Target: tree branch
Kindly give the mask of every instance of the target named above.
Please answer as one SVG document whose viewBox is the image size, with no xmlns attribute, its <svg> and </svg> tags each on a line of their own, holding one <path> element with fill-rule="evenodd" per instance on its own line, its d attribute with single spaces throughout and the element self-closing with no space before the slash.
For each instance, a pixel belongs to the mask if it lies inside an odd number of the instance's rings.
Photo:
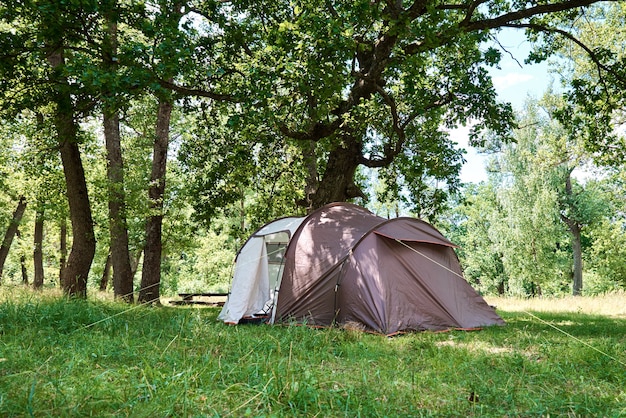
<svg viewBox="0 0 626 418">
<path fill-rule="evenodd" d="M 490 19 L 474 21 L 464 21 L 459 24 L 459 27 L 469 31 L 484 30 L 493 29 L 506 26 L 510 23 L 535 16 L 569 10 L 589 6 L 599 1 L 596 0 L 570 0 L 561 2 L 537 5 L 537 6 L 526 9 L 515 11 Z M 610 1 L 622 1 L 620 0 L 607 0 Z"/>
<path fill-rule="evenodd" d="M 231 95 L 217 93 L 210 91 L 199 89 L 190 88 L 182 86 L 176 85 L 175 83 L 165 80 L 159 80 L 159 84 L 164 88 L 171 90 L 183 95 L 188 96 L 193 96 L 209 98 L 218 101 L 223 101 L 227 102 L 238 103 L 242 101 L 235 96 Z"/>
<path fill-rule="evenodd" d="M 430 110 L 443 106 L 451 102 L 455 97 L 452 93 L 448 93 L 445 97 L 436 100 L 407 117 L 401 124 L 400 120 L 395 102 L 381 87 L 377 92 L 384 98 L 385 102 L 389 105 L 393 120 L 393 129 L 398 138 L 393 144 L 389 143 L 385 144 L 383 156 L 372 158 L 367 158 L 362 155 L 359 162 L 364 165 L 370 168 L 377 168 L 384 167 L 391 163 L 402 151 L 406 138 L 405 130 L 409 124 L 419 116 Z"/>
<path fill-rule="evenodd" d="M 604 81 L 601 72 L 603 70 L 615 76 L 621 83 L 626 83 L 626 79 L 620 74 L 613 71 L 613 69 L 602 63 L 595 52 L 572 34 L 564 30 L 556 28 L 552 28 L 542 25 L 527 23 L 529 24 L 507 24 L 506 27 L 517 28 L 524 28 L 531 29 L 542 32 L 559 34 L 572 42 L 582 49 L 589 57 L 596 66 L 598 70 L 598 76 L 604 85 Z"/>
<path fill-rule="evenodd" d="M 280 132 L 287 137 L 298 140 L 317 141 L 331 135 L 340 127 L 343 120 L 342 118 L 336 118 L 333 122 L 327 123 L 316 122 L 306 131 L 295 131 L 290 129 L 285 125 L 281 123 L 278 127 Z"/>
</svg>

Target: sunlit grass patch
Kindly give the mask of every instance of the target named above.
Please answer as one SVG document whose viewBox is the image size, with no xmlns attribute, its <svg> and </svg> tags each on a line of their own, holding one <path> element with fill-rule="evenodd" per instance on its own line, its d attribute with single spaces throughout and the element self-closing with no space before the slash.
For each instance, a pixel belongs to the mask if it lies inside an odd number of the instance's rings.
<svg viewBox="0 0 626 418">
<path fill-rule="evenodd" d="M 620 291 L 597 296 L 579 296 L 523 298 L 497 297 L 491 296 L 484 297 L 488 303 L 504 311 L 514 311 L 518 312 L 523 311 L 548 312 L 574 312 L 578 313 L 603 315 L 626 318 L 626 292 Z"/>
<path fill-rule="evenodd" d="M 0 416 L 63 416 L 84 415 L 107 416 L 447 416 L 619 416 L 626 413 L 626 368 L 619 363 L 626 361 L 626 321 L 618 317 L 572 312 L 531 310 L 542 322 L 520 310 L 498 308 L 508 326 L 487 328 L 476 332 L 414 333 L 392 338 L 360 332 L 357 327 L 316 329 L 300 326 L 227 326 L 215 320 L 220 308 L 174 307 L 139 307 L 111 301 L 73 301 L 27 292 L 16 298 L 0 300 Z M 576 339 L 554 329 L 549 323 L 560 328 Z"/>
</svg>

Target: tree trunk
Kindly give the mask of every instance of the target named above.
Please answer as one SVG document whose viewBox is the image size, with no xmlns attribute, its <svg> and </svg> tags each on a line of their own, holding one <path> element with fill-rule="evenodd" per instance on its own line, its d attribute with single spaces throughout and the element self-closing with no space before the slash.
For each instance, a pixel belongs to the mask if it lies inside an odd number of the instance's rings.
<svg viewBox="0 0 626 418">
<path fill-rule="evenodd" d="M 74 297 L 87 298 L 87 281 L 96 246 L 93 223 L 84 170 L 78 145 L 78 127 L 74 114 L 74 110 L 69 86 L 66 79 L 60 74 L 64 63 L 63 47 L 57 47 L 48 54 L 48 60 L 53 70 L 56 74 L 57 87 L 53 94 L 53 101 L 56 106 L 55 111 L 54 123 L 57 133 L 66 186 L 66 191 L 69 207 L 73 238 L 70 253 L 61 280 L 65 294 Z"/>
<path fill-rule="evenodd" d="M 165 180 L 170 121 L 173 104 L 169 101 L 161 100 L 159 104 L 156 127 L 156 133 L 153 151 L 153 157 L 151 179 L 149 194 L 151 213 L 146 224 L 146 240 L 144 250 L 144 258 L 142 272 L 141 286 L 139 297 L 141 303 L 159 303 L 160 290 L 162 241 L 163 200 L 165 188 Z"/>
<path fill-rule="evenodd" d="M 582 294 L 583 284 L 582 261 L 581 228 L 576 224 L 569 228 L 572 235 L 573 264 L 573 279 L 572 294 L 575 296 L 579 296 Z"/>
<path fill-rule="evenodd" d="M 109 183 L 109 199 L 108 204 L 111 253 L 111 262 L 113 269 L 113 280 L 114 296 L 129 302 L 134 301 L 133 290 L 133 279 L 129 253 L 129 242 L 126 218 L 123 164 L 119 126 L 119 118 L 117 110 L 111 111 L 105 110 L 104 123 L 104 130 L 107 154 L 107 172 Z"/>
<path fill-rule="evenodd" d="M 104 91 L 103 95 L 107 101 L 104 107 L 104 115 L 103 120 L 105 141 L 107 154 L 108 198 L 110 242 L 110 255 L 113 272 L 113 286 L 115 298 L 120 298 L 128 302 L 133 302 L 133 277 L 130 261 L 128 232 L 126 215 L 123 160 L 119 124 L 119 113 L 115 99 L 116 92 Z M 107 33 L 103 41 L 103 66 L 110 72 L 114 74 L 117 70 L 117 51 L 118 47 L 116 6 L 106 10 Z"/>
<path fill-rule="evenodd" d="M 34 274 L 33 287 L 36 289 L 42 289 L 44 280 L 43 255 L 42 249 L 44 230 L 44 208 L 42 202 L 39 202 L 36 213 L 34 234 L 33 247 L 34 245 L 33 254 Z"/>
<path fill-rule="evenodd" d="M 26 258 L 24 254 L 22 254 L 24 253 L 20 254 L 20 263 L 22 279 L 22 283 L 27 286 L 28 286 L 28 273 L 26 265 Z M 19 229 L 16 232 L 16 237 L 19 239 L 17 240 L 21 239 L 21 235 Z"/>
<path fill-rule="evenodd" d="M 316 209 L 333 202 L 341 202 L 358 197 L 365 197 L 363 193 L 354 182 L 355 173 L 361 161 L 362 150 L 361 149 L 361 143 L 353 136 L 347 135 L 344 140 L 344 146 L 338 146 L 330 152 L 327 165 L 322 179 L 314 193 L 311 193 L 310 204 L 310 209 Z"/>
<path fill-rule="evenodd" d="M 505 292 L 505 284 L 504 280 L 500 280 L 502 281 L 499 281 L 497 287 L 497 291 L 499 296 L 504 296 Z"/>
<path fill-rule="evenodd" d="M 26 263 L 26 259 L 25 255 L 22 254 L 20 257 L 20 262 L 22 278 L 22 283 L 27 286 L 28 286 L 29 282 L 28 277 L 28 273 Z"/>
<path fill-rule="evenodd" d="M 131 276 L 133 277 L 135 276 L 140 263 L 143 252 L 143 248 L 139 248 L 141 249 L 138 249 L 134 257 L 131 258 Z"/>
<path fill-rule="evenodd" d="M 582 244 L 581 235 L 582 237 L 582 226 L 574 219 L 569 218 L 562 214 L 561 213 L 561 218 L 568 228 L 571 235 L 572 242 L 573 268 L 572 293 L 574 296 L 578 296 L 582 294 L 583 285 Z M 569 201 L 573 201 L 573 193 L 571 181 L 571 169 L 566 178 L 565 191 Z"/>
<path fill-rule="evenodd" d="M 74 296 L 86 298 L 87 294 L 87 281 L 90 268 L 95 252 L 95 238 L 92 218 L 85 177 L 79 150 L 76 143 L 66 142 L 61 145 L 61 152 L 67 186 L 67 194 L 70 211 L 70 218 L 72 229 L 72 243 L 66 265 L 63 271 L 62 283 L 64 292 L 69 296 Z"/>
<path fill-rule="evenodd" d="M 12 243 L 15 236 L 18 232 L 18 227 L 24 214 L 27 204 L 27 202 L 24 196 L 21 196 L 18 203 L 17 207 L 13 214 L 12 218 L 6 231 L 4 238 L 0 247 L 0 283 L 1 283 L 4 266 Z"/>
<path fill-rule="evenodd" d="M 111 271 L 111 267 L 112 261 L 111 251 L 109 251 L 109 252 L 106 259 L 105 264 L 101 278 L 99 288 L 100 291 L 106 291 L 108 284 Z"/>
<path fill-rule="evenodd" d="M 64 273 L 67 261 L 67 221 L 65 215 L 62 215 L 59 227 L 60 227 L 59 240 L 59 251 L 60 255 L 59 264 L 59 283 L 61 288 L 64 288 L 63 281 Z"/>
</svg>

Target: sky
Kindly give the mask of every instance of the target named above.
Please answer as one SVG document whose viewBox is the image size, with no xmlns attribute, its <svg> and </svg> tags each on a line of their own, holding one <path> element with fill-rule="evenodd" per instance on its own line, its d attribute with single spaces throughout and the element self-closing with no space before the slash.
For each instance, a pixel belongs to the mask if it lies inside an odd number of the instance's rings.
<svg viewBox="0 0 626 418">
<path fill-rule="evenodd" d="M 504 29 L 497 37 L 500 43 L 508 52 L 502 50 L 502 59 L 500 63 L 500 69 L 490 69 L 494 85 L 500 100 L 510 102 L 515 110 L 521 110 L 527 97 L 540 98 L 550 85 L 554 79 L 553 75 L 549 72 L 547 63 L 535 64 L 525 64 L 524 62 L 530 50 L 530 44 L 525 40 L 523 31 L 508 29 Z M 468 135 L 470 126 L 457 129 L 451 132 L 452 139 L 458 143 L 460 147 L 465 148 L 467 152 L 465 156 L 466 161 L 461 172 L 461 181 L 466 182 L 479 182 L 487 179 L 485 168 L 486 157 L 477 153 L 475 149 L 468 145 Z"/>
</svg>

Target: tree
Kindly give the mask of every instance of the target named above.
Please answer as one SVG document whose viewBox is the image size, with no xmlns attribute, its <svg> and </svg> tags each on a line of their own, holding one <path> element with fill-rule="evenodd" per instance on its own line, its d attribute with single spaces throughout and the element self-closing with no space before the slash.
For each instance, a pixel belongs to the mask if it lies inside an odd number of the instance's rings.
<svg viewBox="0 0 626 418">
<path fill-rule="evenodd" d="M 603 201 L 608 215 L 591 225 L 589 233 L 591 243 L 585 256 L 584 260 L 588 270 L 595 273 L 599 277 L 598 291 L 605 292 L 626 286 L 626 266 L 623 262 L 626 256 L 626 222 L 624 209 L 626 200 L 623 194 L 626 177 L 624 168 L 610 171 L 598 180 L 588 182 L 588 187 L 592 187 L 595 192 L 603 197 Z"/>
<path fill-rule="evenodd" d="M 562 38 L 559 43 L 549 38 L 544 45 L 545 54 L 557 51 L 560 55 L 559 69 L 565 82 L 564 102 L 556 112 L 555 116 L 567 130 L 580 137 L 587 150 L 599 166 L 622 165 L 625 157 L 626 141 L 623 131 L 626 106 L 626 57 L 623 46 L 626 35 L 626 7 L 623 2 L 606 2 L 593 7 L 585 14 L 584 18 L 572 22 L 572 33 Z"/>
<path fill-rule="evenodd" d="M 33 256 L 34 272 L 33 287 L 36 289 L 42 289 L 44 282 L 43 248 L 44 225 L 45 215 L 45 202 L 38 200 L 36 204 L 37 206 L 36 210 L 34 234 L 33 239 Z"/>
<path fill-rule="evenodd" d="M 87 279 L 95 251 L 95 239 L 92 216 L 84 170 L 78 145 L 79 139 L 79 128 L 76 122 L 75 113 L 70 92 L 71 88 L 67 79 L 62 74 L 62 68 L 65 64 L 64 51 L 62 46 L 56 46 L 54 42 L 49 43 L 50 52 L 47 57 L 57 82 L 53 95 L 53 100 L 56 106 L 54 120 L 57 133 L 67 188 L 67 195 L 69 206 L 73 237 L 71 250 L 61 280 L 65 294 L 86 298 L 87 288 Z"/>
<path fill-rule="evenodd" d="M 5 262 L 9 252 L 12 243 L 15 236 L 19 234 L 18 229 L 27 206 L 27 202 L 24 196 L 20 196 L 17 206 L 7 228 L 1 245 L 0 246 L 0 282 L 1 280 Z"/>
<path fill-rule="evenodd" d="M 78 119 L 80 106 L 88 105 L 77 92 L 72 80 L 69 76 L 68 51 L 80 45 L 80 34 L 89 33 L 92 20 L 87 18 L 93 11 L 94 4 L 81 4 L 77 9 L 74 4 L 44 4 L 26 2 L 17 9 L 14 3 L 1 7 L 0 14 L 2 21 L 3 50 L 2 66 L 3 90 L 2 104 L 13 108 L 13 112 L 23 109 L 39 110 L 51 104 L 52 121 L 56 131 L 58 148 L 60 152 L 66 184 L 66 190 L 74 239 L 61 282 L 67 295 L 85 297 L 87 279 L 95 249 L 95 241 L 91 211 L 79 145 L 81 139 Z M 69 53 L 73 59 L 77 56 Z"/>
<path fill-rule="evenodd" d="M 128 231 L 126 217 L 126 198 L 124 178 L 124 167 L 122 153 L 118 104 L 119 96 L 115 91 L 110 91 L 109 84 L 103 84 L 103 96 L 105 100 L 103 107 L 103 121 L 107 163 L 109 224 L 110 242 L 110 249 L 103 277 L 107 277 L 110 266 L 113 270 L 113 287 L 115 297 L 131 302 L 134 300 L 133 287 L 133 274 L 130 261 Z M 103 39 L 103 71 L 116 75 L 118 64 L 118 26 L 119 12 L 115 1 L 109 9 L 104 10 L 105 32 Z M 101 290 L 106 290 L 106 281 L 101 286 Z"/>
<path fill-rule="evenodd" d="M 446 231 L 445 235 L 453 242 L 459 245 L 458 253 L 461 263 L 464 268 L 464 276 L 475 287 L 485 293 L 503 295 L 509 290 L 509 281 L 514 288 L 516 281 L 510 279 L 504 264 L 504 255 L 498 234 L 501 224 L 506 222 L 506 215 L 498 197 L 497 182 L 493 180 L 478 185 L 467 184 L 457 196 L 452 208 L 438 218 L 438 225 Z"/>
<path fill-rule="evenodd" d="M 149 191 L 151 213 L 146 223 L 146 240 L 144 252 L 144 259 L 142 273 L 141 287 L 139 295 L 139 302 L 158 302 L 160 293 L 161 269 L 162 239 L 163 205 L 163 200 L 165 192 L 165 179 L 170 122 L 173 103 L 166 99 L 159 101 L 154 146 L 152 172 L 150 177 L 151 181 Z"/>
<path fill-rule="evenodd" d="M 522 279 L 521 287 L 532 294 L 539 293 L 539 289 L 550 287 L 552 292 L 570 281 L 573 295 L 581 295 L 583 283 L 583 260 L 585 229 L 606 215 L 605 203 L 592 188 L 576 180 L 574 172 L 584 167 L 591 158 L 583 147 L 580 136 L 571 136 L 553 117 L 559 101 L 555 96 L 547 94 L 540 103 L 529 102 L 519 122 L 520 127 L 515 134 L 515 144 L 501 144 L 502 152 L 498 159 L 499 174 L 498 181 L 499 204 L 503 209 L 503 221 L 497 227 L 495 237 L 508 276 Z"/>
<path fill-rule="evenodd" d="M 240 35 L 237 39 L 246 53 L 239 67 L 250 77 L 252 94 L 248 106 L 250 123 L 264 120 L 275 137 L 289 138 L 300 143 L 303 150 L 315 149 L 322 163 L 317 165 L 319 173 L 309 176 L 308 207 L 318 207 L 331 201 L 350 199 L 364 195 L 354 180 L 357 166 L 376 168 L 392 166 L 405 178 L 407 185 L 427 174 L 452 190 L 459 185 L 455 181 L 462 158 L 441 127 L 450 127 L 476 119 L 475 134 L 487 127 L 504 134 L 513 125 L 511 106 L 498 103 L 495 91 L 484 65 L 497 65 L 501 53 L 495 48 L 483 48 L 499 28 L 512 27 L 530 31 L 561 34 L 563 29 L 551 15 L 567 15 L 570 19 L 583 13 L 583 8 L 594 1 L 566 1 L 548 4 L 531 3 L 520 6 L 512 2 L 446 4 L 426 4 L 422 2 L 344 2 L 308 1 L 304 2 L 265 2 L 243 3 L 230 20 Z M 420 198 L 423 190 L 418 187 L 415 198 Z"/>
</svg>

